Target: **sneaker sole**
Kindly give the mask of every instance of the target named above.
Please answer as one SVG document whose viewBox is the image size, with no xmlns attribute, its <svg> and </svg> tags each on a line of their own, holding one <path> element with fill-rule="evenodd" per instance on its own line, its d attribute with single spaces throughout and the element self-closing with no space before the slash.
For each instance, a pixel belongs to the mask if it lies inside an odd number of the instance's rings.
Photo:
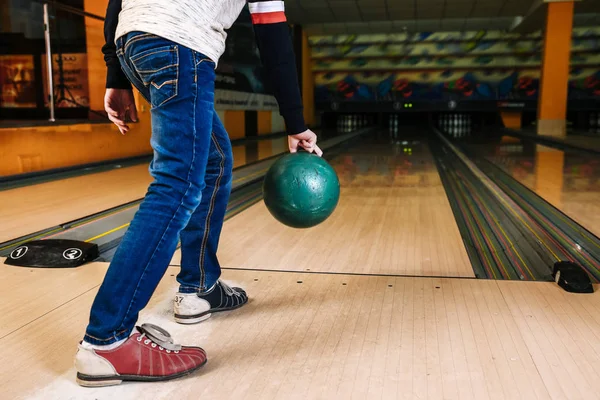
<svg viewBox="0 0 600 400">
<path fill-rule="evenodd" d="M 207 313 L 209 314 L 205 314 L 190 316 L 186 316 L 175 314 L 174 317 L 175 322 L 182 324 L 195 324 L 206 320 L 210 318 L 211 314 L 212 313 Z"/>
<path fill-rule="evenodd" d="M 217 309 L 211 309 L 203 313 L 189 316 L 175 314 L 174 318 L 177 323 L 184 324 L 193 324 L 201 322 L 207 320 L 213 313 L 217 313 L 222 312 L 235 310 L 242 307 L 248 303 L 248 300 L 246 302 L 236 306 L 227 308 Z"/>
<path fill-rule="evenodd" d="M 184 377 L 193 373 L 205 365 L 207 361 L 207 358 L 203 363 L 189 370 L 177 374 L 166 376 L 150 376 L 128 375 L 106 376 L 93 376 L 77 373 L 77 377 L 76 380 L 79 385 L 83 387 L 101 387 L 118 385 L 125 381 L 148 382 L 168 381 Z"/>
</svg>

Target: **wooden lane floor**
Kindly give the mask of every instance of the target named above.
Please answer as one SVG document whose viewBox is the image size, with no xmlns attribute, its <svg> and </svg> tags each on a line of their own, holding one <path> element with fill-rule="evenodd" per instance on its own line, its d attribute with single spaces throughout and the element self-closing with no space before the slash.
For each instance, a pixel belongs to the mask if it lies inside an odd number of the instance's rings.
<svg viewBox="0 0 600 400">
<path fill-rule="evenodd" d="M 139 165 L 126 168 L 88 175 L 84 175 L 0 192 L 0 243 L 112 208 L 143 197 L 151 181 L 147 165 Z"/>
<path fill-rule="evenodd" d="M 148 165 L 144 164 L 109 171 L 82 175 L 18 188 L 0 191 L 0 243 L 90 215 L 142 198 L 152 180 L 148 172 Z M 282 153 L 287 149 L 287 137 L 264 140 L 233 146 L 234 164 L 235 168 Z"/>
<path fill-rule="evenodd" d="M 595 235 L 600 237 L 600 157 L 590 154 L 559 150 L 536 144 L 527 140 L 520 140 L 515 143 L 505 144 L 492 144 L 478 147 L 480 154 L 484 155 L 496 165 L 501 168 L 515 179 L 571 218 Z"/>
<path fill-rule="evenodd" d="M 62 285 L 48 285 L 43 288 L 49 296 L 60 297 L 60 303 L 41 314 L 37 310 L 45 307 L 47 298 L 37 296 L 47 272 L 33 269 L 28 280 L 19 280 L 6 268 L 0 269 L 0 289 L 17 285 L 22 292 L 31 294 L 23 306 L 19 299 L 7 298 L 9 304 L 20 307 L 21 323 L 17 329 L 0 335 L 0 383 L 2 399 L 226 399 L 233 398 L 256 399 L 579 399 L 597 398 L 596 366 L 600 364 L 600 292 L 590 295 L 568 294 L 553 283 L 481 280 L 454 278 L 433 278 L 226 270 L 223 278 L 248 289 L 251 300 L 243 309 L 214 316 L 199 325 L 183 326 L 172 321 L 172 299 L 177 286 L 175 278 L 179 268 L 170 267 L 146 310 L 142 312 L 141 321 L 156 323 L 170 331 L 179 342 L 204 346 L 209 356 L 208 365 L 189 377 L 165 383 L 128 383 L 113 387 L 89 389 L 76 386 L 73 357 L 86 325 L 92 301 L 107 265 L 97 263 L 81 267 L 81 281 L 66 294 Z M 9 317 L 0 313 L 0 325 L 4 326 Z M 66 271 L 61 270 L 64 280 L 71 279 Z"/>
<path fill-rule="evenodd" d="M 0 304 L 0 339 L 38 319 L 89 291 L 95 292 L 105 273 L 106 266 L 94 264 L 80 268 L 66 269 L 45 269 L 16 267 L 4 265 L 4 259 L 0 257 L 0 290 L 2 297 Z M 4 398 L 0 393 L 0 399 Z"/>
<path fill-rule="evenodd" d="M 329 272 L 342 273 L 472 277 L 474 274 L 441 181 L 426 142 L 411 142 L 406 145 L 374 142 L 365 146 L 355 147 L 331 161 L 340 178 L 342 189 L 339 205 L 332 217 L 317 227 L 306 230 L 296 230 L 285 227 L 272 218 L 262 202 L 253 206 L 225 223 L 221 239 L 219 255 L 222 264 L 231 267 L 250 269 Z M 177 252 L 172 263 L 178 264 L 180 256 Z"/>
</svg>

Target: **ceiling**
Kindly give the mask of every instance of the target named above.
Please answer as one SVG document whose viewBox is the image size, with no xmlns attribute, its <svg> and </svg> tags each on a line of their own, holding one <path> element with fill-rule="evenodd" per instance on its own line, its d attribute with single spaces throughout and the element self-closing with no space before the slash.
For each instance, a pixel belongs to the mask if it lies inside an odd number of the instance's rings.
<svg viewBox="0 0 600 400">
<path fill-rule="evenodd" d="M 286 0 L 286 13 L 291 22 L 304 25 L 309 34 L 377 33 L 433 31 L 507 30 L 512 26 L 516 17 L 525 16 L 539 0 Z M 600 26 L 600 0 L 585 0 L 576 3 L 576 12 L 575 25 L 580 26 Z"/>
</svg>

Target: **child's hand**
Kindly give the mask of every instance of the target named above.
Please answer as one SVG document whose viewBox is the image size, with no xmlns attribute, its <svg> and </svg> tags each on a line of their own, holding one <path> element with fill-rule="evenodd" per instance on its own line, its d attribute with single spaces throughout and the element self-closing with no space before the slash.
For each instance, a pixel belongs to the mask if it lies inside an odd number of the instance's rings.
<svg viewBox="0 0 600 400">
<path fill-rule="evenodd" d="M 132 89 L 109 89 L 106 90 L 104 102 L 106 111 L 110 120 L 117 126 L 123 135 L 127 133 L 130 128 L 127 124 L 127 119 L 137 123 L 138 116 Z"/>
<path fill-rule="evenodd" d="M 310 153 L 314 153 L 320 157 L 321 157 L 323 153 L 321 149 L 317 145 L 317 135 L 309 129 L 299 134 L 288 136 L 288 141 L 289 149 L 291 153 L 296 153 L 299 146 Z"/>
</svg>

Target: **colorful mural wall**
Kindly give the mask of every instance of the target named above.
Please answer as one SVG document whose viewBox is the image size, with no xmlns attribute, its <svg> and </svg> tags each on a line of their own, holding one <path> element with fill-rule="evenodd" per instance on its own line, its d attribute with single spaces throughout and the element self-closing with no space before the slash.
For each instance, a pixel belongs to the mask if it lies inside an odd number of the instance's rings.
<svg viewBox="0 0 600 400">
<path fill-rule="evenodd" d="M 485 32 L 463 32 L 369 35 L 314 36 L 310 38 L 317 102 L 346 101 L 447 100 L 524 100 L 537 98 L 539 87 L 542 41 L 541 33 L 522 36 L 500 32 L 489 31 Z M 569 97 L 581 99 L 600 96 L 600 28 L 581 28 L 573 32 Z"/>
</svg>

